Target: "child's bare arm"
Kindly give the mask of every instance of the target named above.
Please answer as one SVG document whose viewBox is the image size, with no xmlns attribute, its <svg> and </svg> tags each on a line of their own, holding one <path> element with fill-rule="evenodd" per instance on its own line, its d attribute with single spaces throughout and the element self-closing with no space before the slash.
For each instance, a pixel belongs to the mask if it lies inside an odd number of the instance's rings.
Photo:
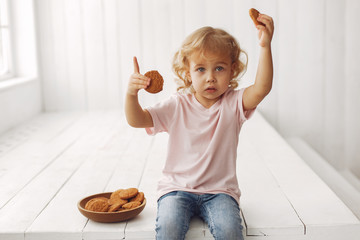
<svg viewBox="0 0 360 240">
<path fill-rule="evenodd" d="M 259 36 L 260 53 L 258 66 L 255 83 L 244 90 L 243 103 L 244 110 L 248 110 L 253 109 L 261 102 L 270 91 L 272 87 L 273 72 L 273 68 L 271 48 L 271 42 L 274 30 L 274 26 L 272 18 L 264 14 L 260 14 L 257 21 L 264 23 L 266 26 L 258 25 L 256 26 L 259 32 Z"/>
<path fill-rule="evenodd" d="M 143 109 L 140 105 L 138 99 L 138 91 L 143 88 L 145 88 L 150 84 L 150 79 L 140 74 L 138 63 L 135 56 L 133 60 L 134 64 L 134 73 L 130 77 L 125 102 L 125 112 L 126 118 L 130 126 L 134 127 L 141 128 L 153 127 L 153 123 L 152 118 L 149 112 Z"/>
</svg>

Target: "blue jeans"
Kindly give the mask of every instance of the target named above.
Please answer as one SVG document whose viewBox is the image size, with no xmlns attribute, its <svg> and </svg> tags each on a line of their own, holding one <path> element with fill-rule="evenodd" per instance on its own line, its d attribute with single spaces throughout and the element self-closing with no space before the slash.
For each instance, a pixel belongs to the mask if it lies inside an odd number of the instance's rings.
<svg viewBox="0 0 360 240">
<path fill-rule="evenodd" d="M 207 223 L 212 234 L 216 240 L 243 240 L 242 229 L 239 205 L 232 197 L 226 194 L 207 194 L 201 195 L 180 191 L 174 191 L 162 196 L 158 201 L 158 209 L 156 223 L 156 240 L 167 240 L 184 239 L 189 227 L 190 220 L 194 215 L 198 215 Z"/>
</svg>

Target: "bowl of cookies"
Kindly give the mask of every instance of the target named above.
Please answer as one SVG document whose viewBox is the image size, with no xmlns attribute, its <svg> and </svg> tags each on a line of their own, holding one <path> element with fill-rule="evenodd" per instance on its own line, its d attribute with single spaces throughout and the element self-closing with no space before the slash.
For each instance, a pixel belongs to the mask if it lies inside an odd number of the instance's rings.
<svg viewBox="0 0 360 240">
<path fill-rule="evenodd" d="M 78 208 L 81 213 L 86 217 L 94 221 L 99 222 L 107 223 L 114 222 L 119 222 L 123 221 L 128 220 L 137 216 L 144 208 L 146 204 L 146 200 L 143 192 L 139 192 L 137 188 L 129 188 L 127 189 L 120 189 L 113 192 L 106 192 L 92 195 L 86 197 L 82 199 L 78 202 Z"/>
</svg>

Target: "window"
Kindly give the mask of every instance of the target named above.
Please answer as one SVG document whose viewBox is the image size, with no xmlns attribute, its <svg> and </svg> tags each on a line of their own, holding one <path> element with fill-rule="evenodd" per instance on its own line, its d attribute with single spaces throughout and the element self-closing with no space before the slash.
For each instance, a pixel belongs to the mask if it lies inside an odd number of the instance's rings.
<svg viewBox="0 0 360 240">
<path fill-rule="evenodd" d="M 10 62 L 10 36 L 9 32 L 8 11 L 8 7 L 7 0 L 0 0 L 0 80 L 2 80 L 11 76 Z"/>
</svg>

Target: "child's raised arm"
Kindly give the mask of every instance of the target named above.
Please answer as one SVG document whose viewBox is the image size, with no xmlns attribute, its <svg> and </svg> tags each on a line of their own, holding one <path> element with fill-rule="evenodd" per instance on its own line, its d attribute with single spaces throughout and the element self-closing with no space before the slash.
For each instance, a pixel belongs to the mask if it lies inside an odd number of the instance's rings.
<svg viewBox="0 0 360 240">
<path fill-rule="evenodd" d="M 133 58 L 134 68 L 134 73 L 130 77 L 125 102 L 125 112 L 126 118 L 130 126 L 134 127 L 141 128 L 153 127 L 153 123 L 152 118 L 149 112 L 145 110 L 143 110 L 138 101 L 138 91 L 147 87 L 150 83 L 150 79 L 144 75 L 140 74 L 139 66 L 136 57 Z"/>
<path fill-rule="evenodd" d="M 248 110 L 253 109 L 261 102 L 270 91 L 272 87 L 273 72 L 273 68 L 271 48 L 271 42 L 274 30 L 274 25 L 273 20 L 271 17 L 264 14 L 260 14 L 257 20 L 266 26 L 259 25 L 255 25 L 258 30 L 258 34 L 260 49 L 260 53 L 258 67 L 256 76 L 254 84 L 245 89 L 243 97 L 243 104 L 244 110 Z"/>
</svg>

